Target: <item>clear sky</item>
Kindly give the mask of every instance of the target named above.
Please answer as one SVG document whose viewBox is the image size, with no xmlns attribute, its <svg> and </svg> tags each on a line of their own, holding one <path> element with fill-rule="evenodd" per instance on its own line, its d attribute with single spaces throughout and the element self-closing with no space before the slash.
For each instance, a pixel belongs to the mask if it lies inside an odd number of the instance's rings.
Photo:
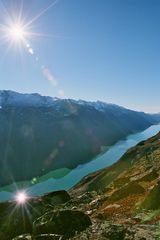
<svg viewBox="0 0 160 240">
<path fill-rule="evenodd" d="M 34 21 L 32 23 L 28 31 L 38 32 L 38 35 L 27 35 L 27 43 L 32 47 L 21 45 L 21 51 L 19 51 L 19 43 L 15 43 L 15 46 L 8 49 L 9 42 L 2 39 L 4 33 L 0 32 L 0 68 L 1 72 L 0 81 L 0 89 L 5 89 L 14 90 L 20 92 L 36 92 L 44 95 L 57 96 L 65 98 L 81 99 L 93 101 L 98 100 L 106 102 L 110 102 L 130 108 L 150 112 L 160 112 L 160 6 L 160 0 L 58 0 L 56 4 Z M 0 23 L 5 25 L 9 16 L 16 18 L 21 10 L 21 19 L 26 23 L 42 11 L 52 4 L 55 0 L 0 0 Z"/>
</svg>

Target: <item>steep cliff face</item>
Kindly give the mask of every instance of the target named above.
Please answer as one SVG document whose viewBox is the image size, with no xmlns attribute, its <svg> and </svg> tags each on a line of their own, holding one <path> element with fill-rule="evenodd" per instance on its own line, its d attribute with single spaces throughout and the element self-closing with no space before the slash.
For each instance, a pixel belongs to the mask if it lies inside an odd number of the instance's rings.
<svg viewBox="0 0 160 240">
<path fill-rule="evenodd" d="M 107 104 L 99 102 L 90 102 L 70 100 L 62 100 L 55 98 L 41 96 L 37 94 L 23 94 L 7 91 L 0 91 L 0 162 L 1 166 L 0 181 L 0 186 L 12 183 L 14 181 L 30 180 L 35 177 L 44 175 L 50 171 L 60 168 L 67 168 L 72 169 L 79 165 L 91 160 L 95 156 L 100 153 L 103 147 L 110 145 L 132 133 L 143 130 L 153 124 L 157 123 L 157 119 L 153 116 L 138 112 L 133 111 L 111 104 Z"/>
</svg>

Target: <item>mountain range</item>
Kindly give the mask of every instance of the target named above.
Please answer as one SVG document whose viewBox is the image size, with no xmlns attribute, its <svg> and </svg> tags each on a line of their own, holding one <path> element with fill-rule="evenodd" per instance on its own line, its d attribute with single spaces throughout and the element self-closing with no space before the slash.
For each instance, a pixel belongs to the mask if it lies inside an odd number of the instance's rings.
<svg viewBox="0 0 160 240">
<path fill-rule="evenodd" d="M 38 94 L 22 94 L 11 91 L 0 91 L 0 162 L 1 166 L 0 179 L 0 187 L 16 181 L 21 181 L 30 180 L 37 176 L 42 176 L 53 170 L 64 168 L 72 169 L 93 159 L 98 154 L 102 153 L 105 149 L 118 141 L 123 139 L 130 134 L 143 130 L 154 124 L 158 123 L 160 119 L 160 114 L 155 114 L 151 115 L 146 113 L 133 111 L 113 104 L 109 104 L 98 101 L 96 102 L 77 101 L 70 99 L 61 99 L 42 96 Z"/>
</svg>

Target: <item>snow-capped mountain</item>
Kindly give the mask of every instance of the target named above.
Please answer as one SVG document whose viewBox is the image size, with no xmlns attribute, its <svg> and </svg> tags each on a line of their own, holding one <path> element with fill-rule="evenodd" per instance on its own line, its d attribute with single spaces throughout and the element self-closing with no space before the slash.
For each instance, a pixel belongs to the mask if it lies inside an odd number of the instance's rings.
<svg viewBox="0 0 160 240">
<path fill-rule="evenodd" d="M 10 91 L 0 91 L 0 163 L 1 167 L 0 176 L 0 186 L 11 183 L 14 180 L 19 181 L 31 179 L 34 177 L 43 175 L 52 170 L 65 167 L 72 169 L 78 165 L 83 164 L 90 160 L 102 151 L 105 146 L 110 146 L 119 140 L 124 139 L 127 135 L 143 130 L 153 124 L 157 123 L 158 119 L 157 116 L 151 116 L 151 115 L 126 109 L 113 104 L 108 104 L 100 102 L 87 102 L 81 100 L 77 101 L 70 99 L 60 99 L 42 96 L 38 94 L 22 94 Z"/>
<path fill-rule="evenodd" d="M 45 106 L 52 106 L 56 100 L 59 100 L 56 98 L 48 97 L 44 97 L 39 94 L 36 93 L 32 94 L 23 94 L 11 91 L 0 91 L 0 105 L 1 107 L 6 106 L 38 106 L 36 107 Z"/>
</svg>

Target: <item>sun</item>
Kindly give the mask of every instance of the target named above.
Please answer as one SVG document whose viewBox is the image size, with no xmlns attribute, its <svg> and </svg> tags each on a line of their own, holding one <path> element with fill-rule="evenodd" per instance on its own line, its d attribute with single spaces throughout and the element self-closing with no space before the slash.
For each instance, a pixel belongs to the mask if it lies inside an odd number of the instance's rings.
<svg viewBox="0 0 160 240">
<path fill-rule="evenodd" d="M 11 37 L 12 38 L 18 41 L 23 39 L 25 34 L 23 27 L 19 25 L 14 25 L 16 26 L 12 26 L 9 30 L 9 33 Z"/>
<path fill-rule="evenodd" d="M 23 40 L 25 39 L 25 35 L 26 35 L 25 29 L 22 25 L 18 24 L 14 24 L 14 25 L 9 27 L 8 30 L 8 36 L 11 40 L 16 41 L 18 42 Z"/>
<path fill-rule="evenodd" d="M 19 7 L 18 11 L 13 9 L 11 15 L 9 10 L 3 5 L 2 15 L 3 14 L 4 14 L 4 18 L 2 22 L 0 20 L 0 44 L 6 43 L 10 43 L 8 48 L 16 47 L 16 49 L 22 46 L 23 46 L 28 49 L 27 45 L 29 44 L 30 40 L 34 37 L 54 37 L 52 34 L 48 35 L 49 34 L 44 34 L 37 32 L 33 31 L 33 23 L 39 19 L 42 16 L 59 2 L 59 0 L 53 0 L 51 4 L 45 8 L 43 9 L 36 15 L 26 21 L 27 18 L 24 13 L 23 1 L 19 1 L 22 3 L 19 6 Z M 32 52 L 33 52 L 31 48 L 29 48 L 29 53 L 33 56 Z"/>
<path fill-rule="evenodd" d="M 28 196 L 26 192 L 25 191 L 21 191 L 17 193 L 16 192 L 15 199 L 17 203 L 17 204 L 21 205 L 25 204 L 28 198 Z"/>
<path fill-rule="evenodd" d="M 23 44 L 24 46 L 28 42 L 28 38 L 30 38 L 32 34 L 31 33 L 28 28 L 27 28 L 23 22 L 24 21 L 14 21 L 16 22 L 12 22 L 6 25 L 0 25 L 0 39 L 2 39 L 2 41 L 9 42 L 11 47 L 11 45 L 17 46 L 17 45 L 19 46 Z"/>
</svg>

